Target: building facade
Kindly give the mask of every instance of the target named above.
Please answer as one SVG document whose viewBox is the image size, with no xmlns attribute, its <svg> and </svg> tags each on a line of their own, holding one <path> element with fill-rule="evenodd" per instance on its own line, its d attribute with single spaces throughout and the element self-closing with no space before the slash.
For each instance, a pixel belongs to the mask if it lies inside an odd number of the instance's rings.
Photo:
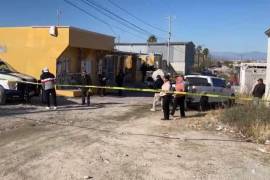
<svg viewBox="0 0 270 180">
<path fill-rule="evenodd" d="M 192 42 L 171 42 L 170 45 L 170 55 L 169 60 L 170 64 L 177 73 L 186 74 L 191 73 L 194 62 L 195 46 Z M 116 43 L 115 48 L 119 51 L 136 53 L 149 54 L 158 54 L 162 56 L 162 61 L 167 61 L 168 45 L 167 43 Z"/>
<path fill-rule="evenodd" d="M 270 29 L 269 29 L 264 33 L 267 35 L 268 39 L 268 44 L 267 59 L 267 66 L 266 81 L 266 97 L 269 101 L 270 99 Z"/>
<path fill-rule="evenodd" d="M 56 75 L 58 83 L 63 84 L 78 84 L 78 80 L 81 72 L 85 70 L 90 74 L 94 82 L 97 81 L 97 76 L 102 69 L 102 62 L 106 54 L 112 52 L 114 49 L 114 37 L 109 36 L 73 27 L 65 26 L 48 26 L 44 27 L 7 27 L 0 28 L 0 59 L 6 62 L 19 72 L 27 74 L 39 79 L 41 71 L 44 67 L 48 67 L 52 73 Z"/>
<path fill-rule="evenodd" d="M 267 64 L 265 63 L 241 63 L 240 66 L 240 93 L 251 95 L 255 84 L 256 84 L 258 79 L 263 79 L 265 82 L 266 78 L 266 68 Z"/>
</svg>

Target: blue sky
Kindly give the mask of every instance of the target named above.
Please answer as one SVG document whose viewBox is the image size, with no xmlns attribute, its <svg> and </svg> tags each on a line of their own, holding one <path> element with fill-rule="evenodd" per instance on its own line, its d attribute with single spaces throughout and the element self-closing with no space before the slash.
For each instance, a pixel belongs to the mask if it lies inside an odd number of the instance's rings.
<svg viewBox="0 0 270 180">
<path fill-rule="evenodd" d="M 165 18 L 171 15 L 175 18 L 172 23 L 172 41 L 192 41 L 197 44 L 207 47 L 212 51 L 229 51 L 238 52 L 259 51 L 266 52 L 267 46 L 267 39 L 263 32 L 270 27 L 270 0 L 111 0 L 137 17 L 147 22 L 164 30 L 168 30 L 168 20 Z M 78 0 L 69 0 L 108 23 L 112 26 L 113 30 L 108 26 L 86 15 L 82 12 L 66 3 L 62 0 L 0 0 L 0 26 L 20 26 L 43 25 L 51 25 L 57 23 L 56 9 L 61 9 L 62 13 L 60 20 L 60 25 L 70 25 L 82 28 L 115 36 L 120 36 L 120 42 L 145 42 L 148 35 L 145 33 L 138 33 L 112 20 Z M 150 27 L 133 18 L 123 11 L 114 6 L 107 0 L 89 0 L 97 3 L 109 9 L 118 15 L 130 21 L 143 29 L 149 31 L 159 37 L 158 41 L 164 41 L 168 35 Z M 119 27 L 123 30 L 118 29 Z"/>
</svg>

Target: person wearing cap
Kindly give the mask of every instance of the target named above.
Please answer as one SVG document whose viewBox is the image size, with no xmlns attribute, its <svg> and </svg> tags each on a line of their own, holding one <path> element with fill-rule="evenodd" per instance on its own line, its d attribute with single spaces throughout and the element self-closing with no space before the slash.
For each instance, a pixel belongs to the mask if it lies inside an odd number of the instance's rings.
<svg viewBox="0 0 270 180">
<path fill-rule="evenodd" d="M 90 101 L 91 89 L 88 87 L 82 87 L 81 89 L 82 105 L 85 105 L 85 97 L 87 97 L 87 105 L 90 106 Z M 81 75 L 81 85 L 84 86 L 88 86 L 92 84 L 91 78 L 89 74 L 86 74 L 88 73 L 84 70 Z"/>
<path fill-rule="evenodd" d="M 180 94 L 175 94 L 175 97 L 173 101 L 173 107 L 171 113 L 172 116 L 174 116 L 175 111 L 178 105 L 180 106 L 180 117 L 183 118 L 185 117 L 185 95 L 180 93 L 185 91 L 184 76 L 180 75 L 182 76 L 176 76 L 176 78 L 175 91 L 179 93 Z"/>
<path fill-rule="evenodd" d="M 169 91 L 171 90 L 170 76 L 169 75 L 165 75 L 167 76 L 164 76 L 164 83 L 161 88 L 160 97 L 161 95 L 163 103 L 162 107 L 163 105 L 163 110 L 164 118 L 160 119 L 163 120 L 169 120 L 170 110 L 169 106 L 170 108 L 171 96 L 172 96 Z"/>
<path fill-rule="evenodd" d="M 263 78 L 262 80 L 261 78 L 257 80 L 257 84 L 255 86 L 252 92 L 252 94 L 254 98 L 256 104 L 260 103 L 259 102 L 259 99 L 260 101 L 265 93 L 265 84 L 263 82 Z"/>
<path fill-rule="evenodd" d="M 45 92 L 45 96 L 47 105 L 46 109 L 50 110 L 50 96 L 52 96 L 53 104 L 54 105 L 53 109 L 56 110 L 57 108 L 56 96 L 55 83 L 55 76 L 51 73 L 50 73 L 48 68 L 47 67 L 42 70 L 42 76 L 41 74 L 40 78 L 44 92 Z"/>
</svg>

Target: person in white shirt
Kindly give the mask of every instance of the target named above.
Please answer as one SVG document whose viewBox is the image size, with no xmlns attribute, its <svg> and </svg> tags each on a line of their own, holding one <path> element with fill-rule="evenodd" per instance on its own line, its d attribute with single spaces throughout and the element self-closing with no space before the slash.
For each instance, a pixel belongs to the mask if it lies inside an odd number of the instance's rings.
<svg viewBox="0 0 270 180">
<path fill-rule="evenodd" d="M 169 120 L 170 110 L 170 103 L 172 95 L 169 91 L 171 90 L 170 76 L 169 75 L 165 75 L 167 76 L 164 76 L 164 84 L 162 86 L 161 90 L 160 95 L 162 98 L 163 104 L 163 108 L 164 118 L 160 119 L 163 120 Z"/>
</svg>

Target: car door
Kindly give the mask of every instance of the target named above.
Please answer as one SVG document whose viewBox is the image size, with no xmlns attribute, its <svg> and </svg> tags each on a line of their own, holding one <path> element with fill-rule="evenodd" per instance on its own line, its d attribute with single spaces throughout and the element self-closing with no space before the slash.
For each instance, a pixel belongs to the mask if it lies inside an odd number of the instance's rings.
<svg viewBox="0 0 270 180">
<path fill-rule="evenodd" d="M 226 83 L 224 79 L 216 78 L 211 78 L 213 86 L 213 94 L 219 95 L 222 96 L 224 95 L 224 90 L 226 87 Z M 215 97 L 213 101 L 216 102 L 220 102 L 224 101 L 224 98 L 220 97 L 217 97 L 216 99 Z"/>
</svg>

